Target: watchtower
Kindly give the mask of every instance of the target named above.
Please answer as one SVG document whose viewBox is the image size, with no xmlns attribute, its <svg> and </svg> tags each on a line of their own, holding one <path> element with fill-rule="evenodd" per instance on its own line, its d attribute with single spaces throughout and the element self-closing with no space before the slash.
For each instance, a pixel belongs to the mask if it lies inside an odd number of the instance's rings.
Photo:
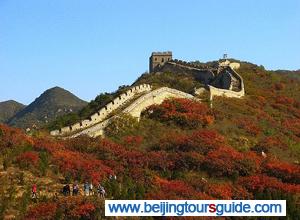
<svg viewBox="0 0 300 220">
<path fill-rule="evenodd" d="M 170 51 L 166 51 L 168 52 L 153 52 L 150 57 L 149 60 L 149 72 L 155 72 L 156 69 L 162 66 L 167 62 L 171 60 L 172 60 L 172 52 Z"/>
</svg>

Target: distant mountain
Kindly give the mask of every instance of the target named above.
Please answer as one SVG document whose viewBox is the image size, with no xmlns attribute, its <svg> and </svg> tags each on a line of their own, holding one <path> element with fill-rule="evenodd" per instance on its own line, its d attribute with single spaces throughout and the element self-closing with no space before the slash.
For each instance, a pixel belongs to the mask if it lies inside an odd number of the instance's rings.
<svg viewBox="0 0 300 220">
<path fill-rule="evenodd" d="M 20 103 L 13 100 L 7 100 L 9 101 L 0 102 L 0 123 L 4 123 L 12 117 L 18 112 L 25 108 L 26 106 Z"/>
<path fill-rule="evenodd" d="M 88 104 L 86 102 L 80 99 L 70 92 L 62 88 L 58 87 L 55 87 L 47 90 L 37 98 L 29 105 L 20 111 L 13 117 L 8 121 L 8 125 L 24 128 L 35 126 L 39 127 L 44 125 L 49 122 L 54 120 L 57 117 L 72 112 L 77 112 Z"/>
</svg>

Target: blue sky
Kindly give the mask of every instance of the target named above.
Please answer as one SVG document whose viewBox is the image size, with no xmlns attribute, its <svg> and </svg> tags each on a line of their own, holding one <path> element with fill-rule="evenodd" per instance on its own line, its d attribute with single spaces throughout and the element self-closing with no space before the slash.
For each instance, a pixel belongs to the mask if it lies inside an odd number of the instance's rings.
<svg viewBox="0 0 300 220">
<path fill-rule="evenodd" d="M 31 102 L 45 90 L 54 86 L 61 86 L 83 99 L 90 100 L 102 92 L 116 90 L 119 85 L 130 84 L 142 73 L 148 70 L 148 59 L 152 51 L 172 50 L 174 58 L 190 61 L 195 60 L 206 61 L 219 59 L 225 51 L 231 57 L 256 63 L 270 69 L 300 69 L 300 0 L 261 0 L 237 1 L 229 0 L 224 1 L 214 0 L 201 1 L 189 0 L 182 1 L 176 0 L 153 0 L 149 1 L 131 0 L 0 0 L 0 101 L 11 99 L 27 104 Z"/>
</svg>

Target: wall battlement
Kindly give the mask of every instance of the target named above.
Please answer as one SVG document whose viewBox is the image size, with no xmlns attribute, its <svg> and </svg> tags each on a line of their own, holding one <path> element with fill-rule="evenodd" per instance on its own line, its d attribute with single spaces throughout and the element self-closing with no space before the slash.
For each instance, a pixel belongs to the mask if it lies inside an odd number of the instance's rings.
<svg viewBox="0 0 300 220">
<path fill-rule="evenodd" d="M 175 59 L 168 62 L 169 63 L 175 65 L 177 65 L 181 67 L 190 69 L 202 71 L 212 70 L 215 69 L 206 65 L 198 65 L 188 62 L 181 60 Z"/>
<path fill-rule="evenodd" d="M 83 120 L 82 121 L 69 126 L 64 127 L 58 130 L 51 131 L 50 134 L 53 136 L 64 135 L 75 132 L 79 130 L 84 129 L 88 127 L 96 124 L 104 120 L 110 113 L 118 108 L 134 97 L 136 94 L 144 92 L 149 91 L 151 90 L 151 86 L 148 84 L 143 84 L 134 87 L 128 90 L 124 93 L 117 97 L 111 102 L 110 102 L 98 111 L 92 115 L 87 119 Z"/>
<path fill-rule="evenodd" d="M 178 90 L 165 87 L 161 87 L 151 92 L 151 86 L 147 84 L 143 84 L 138 86 L 133 87 L 117 97 L 98 111 L 90 116 L 89 118 L 69 126 L 64 127 L 58 130 L 50 131 L 51 135 L 56 136 L 64 136 L 75 137 L 84 134 L 95 137 L 103 134 L 104 129 L 117 115 L 107 118 L 111 113 L 132 99 L 136 94 L 145 92 L 147 93 L 138 98 L 122 111 L 135 117 L 140 118 L 141 112 L 151 105 L 156 104 L 161 104 L 166 98 L 180 98 L 197 99 L 191 95 Z M 183 70 L 193 74 L 196 78 L 207 86 L 210 92 L 210 98 L 211 102 L 214 96 L 221 96 L 241 98 L 245 95 L 243 78 L 234 70 L 240 67 L 240 63 L 231 63 L 227 60 L 224 62 L 219 62 L 219 68 L 214 68 L 207 66 L 194 64 L 179 60 L 172 60 L 172 52 L 153 52 L 150 58 L 150 70 L 175 71 L 179 72 Z"/>
<path fill-rule="evenodd" d="M 130 115 L 137 118 L 140 118 L 141 112 L 151 105 L 156 104 L 161 104 L 165 99 L 170 98 L 185 98 L 198 100 L 200 99 L 197 99 L 193 96 L 187 93 L 174 89 L 166 87 L 162 87 L 155 90 L 149 92 L 143 95 L 136 100 L 127 107 L 122 112 Z M 70 136 L 71 138 L 76 137 L 82 135 L 88 135 L 92 137 L 103 135 L 105 127 L 109 125 L 111 121 L 117 117 L 119 115 L 115 115 L 101 122 Z"/>
</svg>

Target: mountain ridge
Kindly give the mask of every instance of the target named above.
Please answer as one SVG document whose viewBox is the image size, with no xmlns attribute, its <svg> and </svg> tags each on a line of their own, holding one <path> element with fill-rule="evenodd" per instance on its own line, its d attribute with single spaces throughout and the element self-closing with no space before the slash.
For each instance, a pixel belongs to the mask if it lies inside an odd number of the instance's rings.
<svg viewBox="0 0 300 220">
<path fill-rule="evenodd" d="M 70 92 L 60 87 L 56 86 L 46 90 L 38 97 L 31 103 L 23 109 L 15 114 L 15 115 L 6 122 L 10 125 L 23 128 L 35 126 L 40 126 L 47 123 L 52 120 L 56 118 L 57 116 L 62 115 L 69 112 L 76 112 L 86 105 L 86 101 L 82 100 Z"/>
<path fill-rule="evenodd" d="M 0 123 L 4 123 L 12 117 L 18 112 L 22 110 L 22 109 L 26 107 L 27 106 L 14 100 L 10 99 L 11 100 L 5 100 L 7 101 L 0 102 Z"/>
</svg>

